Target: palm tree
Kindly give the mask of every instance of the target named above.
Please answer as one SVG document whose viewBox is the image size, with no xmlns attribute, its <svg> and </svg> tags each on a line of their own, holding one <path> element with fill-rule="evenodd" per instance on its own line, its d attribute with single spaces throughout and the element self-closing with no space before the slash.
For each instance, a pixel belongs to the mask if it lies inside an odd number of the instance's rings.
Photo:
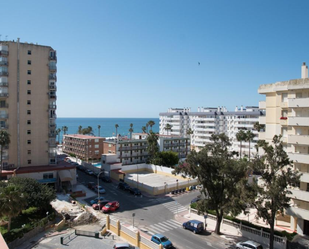
<svg viewBox="0 0 309 249">
<path fill-rule="evenodd" d="M 100 130 L 101 126 L 99 124 L 98 126 L 98 135 L 100 138 Z"/>
<path fill-rule="evenodd" d="M 171 126 L 169 123 L 167 124 L 166 125 L 164 128 L 167 132 L 167 136 L 168 134 L 169 129 L 171 132 L 172 128 L 172 124 Z"/>
<path fill-rule="evenodd" d="M 132 135 L 133 129 L 132 126 L 129 130 L 130 134 L 130 139 L 132 139 Z"/>
<path fill-rule="evenodd" d="M 142 129 L 143 133 L 146 133 L 146 127 L 144 126 L 142 126 Z"/>
<path fill-rule="evenodd" d="M 190 136 L 193 134 L 193 130 L 190 128 L 189 127 L 186 131 L 186 134 Z"/>
<path fill-rule="evenodd" d="M 237 134 L 236 135 L 237 142 L 238 140 L 240 143 L 240 157 L 241 159 L 242 146 L 242 142 L 245 141 L 246 141 L 246 134 L 243 130 L 239 130 Z"/>
<path fill-rule="evenodd" d="M 0 216 L 6 216 L 9 218 L 8 227 L 8 231 L 10 231 L 11 227 L 11 221 L 12 217 L 14 217 L 18 216 L 20 212 L 24 209 L 27 202 L 26 201 L 26 197 L 20 190 L 16 185 L 10 184 L 5 187 L 1 188 L 0 193 Z"/>
<path fill-rule="evenodd" d="M 155 123 L 154 121 L 150 120 L 148 123 L 150 127 L 151 132 L 152 130 L 152 126 L 156 124 Z"/>
<path fill-rule="evenodd" d="M 82 127 L 81 124 L 78 128 L 78 134 L 82 134 Z"/>
<path fill-rule="evenodd" d="M 61 130 L 59 127 L 56 131 L 56 135 L 58 135 L 58 144 L 60 144 L 60 140 Z"/>
<path fill-rule="evenodd" d="M 146 123 L 146 128 L 148 134 L 148 131 L 149 123 Z"/>
<path fill-rule="evenodd" d="M 252 143 L 254 136 L 255 138 L 255 134 L 250 130 L 249 129 L 246 133 L 246 140 L 245 141 L 249 142 L 249 163 L 250 161 L 250 151 L 251 141 Z"/>
<path fill-rule="evenodd" d="M 0 165 L 1 163 L 0 167 L 1 171 L 0 169 L 0 180 L 2 176 L 2 172 L 3 162 L 2 163 L 3 156 L 3 150 L 5 146 L 9 145 L 10 141 L 10 135 L 7 131 L 3 130 L 0 130 L 0 147 L 1 145 L 0 152 Z"/>
<path fill-rule="evenodd" d="M 115 124 L 116 132 L 116 137 L 117 139 L 118 132 L 117 131 L 119 127 L 119 125 L 117 124 Z"/>
<path fill-rule="evenodd" d="M 64 133 L 65 136 L 67 131 L 68 131 L 68 127 L 66 126 L 62 126 L 62 130 Z"/>
</svg>

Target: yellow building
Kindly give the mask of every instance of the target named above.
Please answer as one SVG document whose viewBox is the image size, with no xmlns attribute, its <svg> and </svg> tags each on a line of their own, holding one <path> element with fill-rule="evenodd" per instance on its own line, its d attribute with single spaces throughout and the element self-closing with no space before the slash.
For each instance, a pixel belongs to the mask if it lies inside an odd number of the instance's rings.
<svg viewBox="0 0 309 249">
<path fill-rule="evenodd" d="M 294 163 L 294 168 L 299 170 L 302 173 L 300 186 L 296 188 L 292 188 L 292 206 L 287 210 L 287 214 L 291 216 L 291 229 L 296 231 L 300 234 L 309 235 L 309 90 L 308 67 L 304 62 L 301 71 L 302 78 L 293 80 L 278 82 L 271 84 L 260 85 L 258 93 L 266 95 L 266 101 L 260 102 L 260 108 L 266 110 L 266 116 L 260 117 L 260 124 L 265 124 L 265 131 L 259 133 L 259 138 L 270 142 L 274 135 L 282 134 L 283 138 L 284 146 L 289 157 Z"/>
<path fill-rule="evenodd" d="M 8 147 L 4 148 L 2 173 L 2 177 L 5 179 L 14 175 L 12 174 L 31 177 L 44 182 L 56 184 L 60 175 L 67 175 L 61 179 L 65 178 L 70 184 L 74 184 L 74 167 L 57 162 L 56 143 L 56 81 L 57 61 L 56 52 L 52 47 L 28 43 L 22 43 L 19 40 L 15 41 L 0 41 L 0 128 L 8 131 L 11 141 Z M 59 173 L 60 171 L 68 168 L 70 174 Z"/>
</svg>

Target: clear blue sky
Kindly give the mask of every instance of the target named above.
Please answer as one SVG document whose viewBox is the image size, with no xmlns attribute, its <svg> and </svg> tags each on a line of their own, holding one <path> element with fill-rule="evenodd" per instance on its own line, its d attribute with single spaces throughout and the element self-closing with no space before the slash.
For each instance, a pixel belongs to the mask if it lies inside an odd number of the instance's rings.
<svg viewBox="0 0 309 249">
<path fill-rule="evenodd" d="M 58 53 L 57 111 L 58 117 L 156 117 L 170 107 L 190 107 L 195 111 L 202 106 L 225 106 L 230 110 L 241 105 L 258 105 L 258 101 L 265 98 L 257 93 L 259 85 L 279 81 L 300 78 L 302 61 L 309 63 L 308 0 L 255 0 L 197 0 L 193 1 L 173 0 L 112 0 L 80 1 L 74 0 L 35 1 L 15 0 L 1 2 L 1 26 L 0 33 L 3 40 L 7 34 L 9 40 L 20 38 L 22 42 L 32 42 L 52 46 Z"/>
</svg>

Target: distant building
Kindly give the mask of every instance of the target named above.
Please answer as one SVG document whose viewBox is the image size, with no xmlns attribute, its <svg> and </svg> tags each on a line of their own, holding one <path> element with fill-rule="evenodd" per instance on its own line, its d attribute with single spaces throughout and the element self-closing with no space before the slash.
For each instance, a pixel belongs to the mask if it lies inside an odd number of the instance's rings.
<svg viewBox="0 0 309 249">
<path fill-rule="evenodd" d="M 0 128 L 6 130 L 10 135 L 10 144 L 4 148 L 3 159 L 2 179 L 10 178 L 13 175 L 24 177 L 30 177 L 46 183 L 60 187 L 64 185 L 70 186 L 76 184 L 75 173 L 75 167 L 63 162 L 57 162 L 56 143 L 56 105 L 57 59 L 56 52 L 52 47 L 28 43 L 21 43 L 19 40 L 15 41 L 0 41 Z"/>
<path fill-rule="evenodd" d="M 68 154 L 76 156 L 81 159 L 85 161 L 94 160 L 100 160 L 103 153 L 103 150 L 104 146 L 103 142 L 106 138 L 87 135 L 75 134 L 72 134 L 68 135 L 64 135 L 63 138 L 63 152 L 67 153 Z"/>
<path fill-rule="evenodd" d="M 289 157 L 294 163 L 294 168 L 299 170 L 302 174 L 300 181 L 300 186 L 289 189 L 292 193 L 293 202 L 291 207 L 287 209 L 287 214 L 291 216 L 291 229 L 301 235 L 309 235 L 309 159 L 309 89 L 308 68 L 304 62 L 301 69 L 301 79 L 278 82 L 272 84 L 260 85 L 258 92 L 266 96 L 266 101 L 260 102 L 260 108 L 266 110 L 266 116 L 260 116 L 260 124 L 265 124 L 265 130 L 259 133 L 259 139 L 271 142 L 274 136 L 281 134 L 285 149 Z"/>
</svg>

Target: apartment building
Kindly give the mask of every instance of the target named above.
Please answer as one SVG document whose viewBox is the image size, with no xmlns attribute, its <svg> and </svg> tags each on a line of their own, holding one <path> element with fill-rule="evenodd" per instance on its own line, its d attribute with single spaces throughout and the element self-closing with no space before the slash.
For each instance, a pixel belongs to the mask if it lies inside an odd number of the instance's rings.
<svg viewBox="0 0 309 249">
<path fill-rule="evenodd" d="M 90 160 L 100 160 L 104 150 L 104 146 L 103 141 L 104 143 L 105 139 L 106 138 L 87 135 L 77 134 L 72 134 L 68 135 L 64 135 L 63 138 L 63 152 L 76 156 L 79 158 L 88 162 Z"/>
<path fill-rule="evenodd" d="M 283 138 L 284 146 L 289 157 L 294 163 L 294 168 L 299 170 L 302 174 L 299 188 L 292 188 L 292 206 L 286 210 L 286 214 L 290 215 L 291 229 L 302 235 L 309 235 L 309 89 L 308 68 L 304 62 L 301 69 L 301 78 L 293 80 L 278 82 L 271 84 L 261 85 L 257 91 L 266 96 L 266 101 L 260 102 L 260 108 L 266 109 L 266 117 L 260 117 L 260 124 L 265 124 L 265 131 L 259 133 L 259 138 L 270 142 L 274 135 L 282 134 Z"/>
<path fill-rule="evenodd" d="M 56 52 L 52 47 L 26 43 L 21 43 L 18 38 L 17 41 L 0 41 L 0 128 L 6 130 L 10 135 L 10 144 L 4 148 L 2 177 L 5 179 L 13 175 L 31 177 L 43 182 L 54 184 L 65 182 L 75 184 L 75 171 L 74 167 L 61 163 L 57 163 L 56 142 L 56 105 L 57 59 Z"/>
<path fill-rule="evenodd" d="M 190 142 L 190 138 L 186 137 L 176 136 L 163 135 L 159 135 L 158 143 L 159 145 L 159 150 L 162 151 L 172 151 L 177 153 L 179 158 L 182 159 L 182 158 L 186 158 L 189 153 L 190 153 L 191 149 Z"/>
<path fill-rule="evenodd" d="M 187 108 L 179 109 L 181 108 L 170 108 L 167 113 L 160 113 L 160 134 L 165 135 L 170 133 L 185 136 L 191 138 L 191 148 L 199 151 L 207 144 L 211 142 L 210 137 L 214 134 L 224 133 L 230 138 L 232 145 L 230 150 L 240 151 L 240 142 L 237 141 L 236 136 L 239 130 L 251 130 L 256 135 L 252 142 L 242 142 L 242 154 L 246 154 L 249 155 L 249 150 L 251 155 L 252 155 L 256 152 L 254 148 L 258 139 L 258 133 L 253 128 L 255 123 L 259 121 L 259 117 L 265 114 L 257 107 L 253 106 L 241 107 L 240 108 L 236 107 L 234 111 L 230 112 L 224 107 L 212 108 L 214 107 L 199 107 L 197 112 L 191 112 L 191 109 Z M 168 123 L 172 126 L 171 130 L 164 129 Z M 193 134 L 189 136 L 186 131 L 190 128 L 193 132 Z M 176 132 L 174 132 L 174 127 L 176 123 Z"/>
</svg>

